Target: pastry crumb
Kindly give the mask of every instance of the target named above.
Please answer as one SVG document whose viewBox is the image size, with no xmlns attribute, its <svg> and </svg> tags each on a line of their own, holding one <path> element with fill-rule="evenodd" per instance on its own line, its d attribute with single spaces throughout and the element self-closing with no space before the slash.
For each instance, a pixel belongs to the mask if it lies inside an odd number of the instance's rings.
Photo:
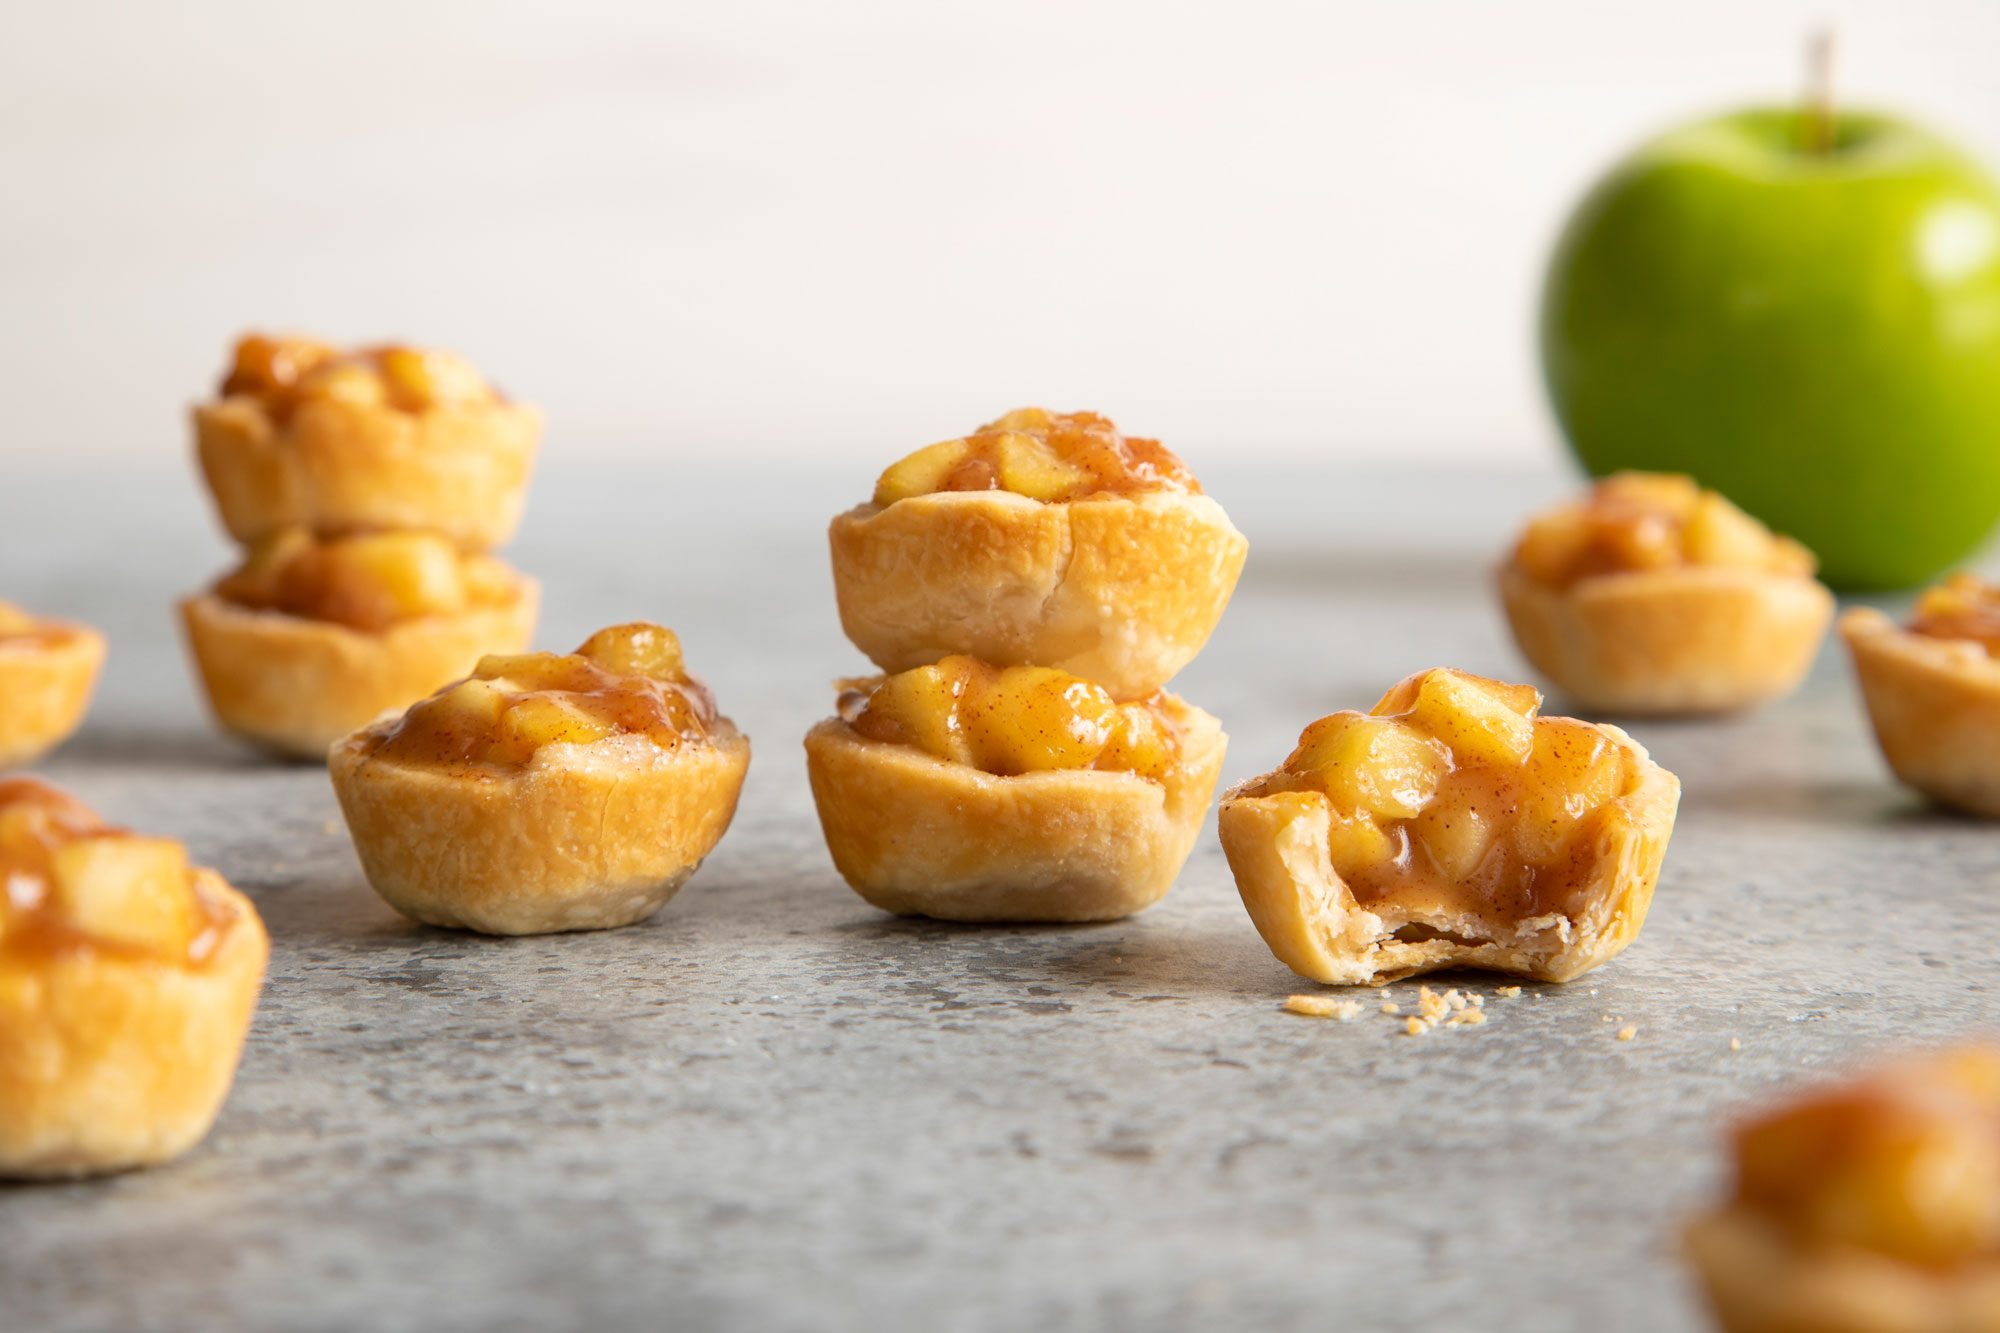
<svg viewBox="0 0 2000 1333">
<path fill-rule="evenodd" d="M 1398 1004 L 1390 1001 L 1385 1001 L 1380 1005 L 1379 1012 L 1386 1015 L 1396 1015 L 1400 1014 L 1400 1008 Z"/>
<path fill-rule="evenodd" d="M 1496 988 L 1496 994 L 1503 998 L 1518 998 L 1522 993 L 1522 987 L 1518 985 L 1504 985 Z"/>
<path fill-rule="evenodd" d="M 1469 1005 L 1473 1007 L 1483 1007 L 1486 1001 L 1486 997 L 1476 992 L 1472 992 L 1467 994 L 1466 998 Z"/>
<path fill-rule="evenodd" d="M 1359 1015 L 1362 1007 L 1359 1001 L 1323 996 L 1299 994 L 1288 997 L 1283 1006 L 1284 1011 L 1301 1016 L 1331 1018 L 1341 1022 L 1349 1022 Z"/>
<path fill-rule="evenodd" d="M 1434 1023 L 1452 1009 L 1447 997 L 1437 993 L 1427 986 L 1420 986 L 1418 1001 L 1418 1011 L 1423 1018 Z"/>
<path fill-rule="evenodd" d="M 1468 1026 L 1484 1024 L 1487 1020 L 1486 1012 L 1478 1006 L 1469 1006 L 1464 1009 L 1453 1013 L 1445 1021 L 1447 1026 Z"/>
<path fill-rule="evenodd" d="M 1739 1051 L 1741 1047 L 1740 1039 L 1732 1036 L 1729 1041 L 1729 1049 L 1732 1051 Z"/>
<path fill-rule="evenodd" d="M 1431 1029 L 1431 1022 L 1423 1018 L 1415 1016 L 1409 1016 L 1406 1021 L 1404 1027 L 1405 1034 L 1412 1037 L 1424 1034 Z"/>
<path fill-rule="evenodd" d="M 1615 1035 L 1618 1041 L 1631 1041 L 1636 1037 L 1637 1029 L 1635 1025 L 1627 1025 L 1620 1028 Z"/>
</svg>

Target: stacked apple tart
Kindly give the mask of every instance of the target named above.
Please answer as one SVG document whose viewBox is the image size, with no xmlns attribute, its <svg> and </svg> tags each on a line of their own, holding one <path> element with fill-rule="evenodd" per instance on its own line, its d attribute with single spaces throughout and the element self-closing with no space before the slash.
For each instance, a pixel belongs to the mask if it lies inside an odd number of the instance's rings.
<svg viewBox="0 0 2000 1333">
<path fill-rule="evenodd" d="M 217 399 L 193 411 L 198 457 L 224 527 L 247 551 L 241 566 L 180 606 L 192 653 L 217 718 L 231 731 L 283 753 L 317 758 L 341 736 L 463 674 L 485 653 L 517 651 L 529 642 L 536 613 L 537 585 L 488 554 L 516 529 L 541 423 L 537 410 L 506 400 L 463 360 L 451 354 L 396 345 L 342 351 L 308 339 L 250 336 L 240 340 Z"/>
<path fill-rule="evenodd" d="M 1167 892 L 1192 848 L 1217 782 L 1227 741 L 1216 719 L 1163 689 L 1203 646 L 1233 593 L 1248 544 L 1182 462 L 1157 441 L 1125 436 L 1102 415 L 1020 409 L 967 436 L 922 448 L 884 471 L 870 501 L 835 518 L 829 532 L 839 613 L 848 636 L 886 674 L 841 684 L 836 713 L 805 738 L 811 789 L 836 868 L 864 899 L 892 912 L 966 921 L 1085 921 L 1117 919 L 1146 907 Z"/>
</svg>

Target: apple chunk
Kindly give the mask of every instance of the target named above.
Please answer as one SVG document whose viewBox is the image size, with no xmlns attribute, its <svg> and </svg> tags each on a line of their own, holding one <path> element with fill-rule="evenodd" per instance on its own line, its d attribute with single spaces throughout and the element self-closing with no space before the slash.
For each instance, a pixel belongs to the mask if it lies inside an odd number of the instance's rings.
<svg viewBox="0 0 2000 1333">
<path fill-rule="evenodd" d="M 104 940 L 163 953 L 185 951 L 198 931 L 197 911 L 190 885 L 190 869 L 184 847 L 169 839 L 111 834 L 77 839 L 57 848 L 50 859 L 54 896 L 65 916 L 83 933 Z"/>
</svg>

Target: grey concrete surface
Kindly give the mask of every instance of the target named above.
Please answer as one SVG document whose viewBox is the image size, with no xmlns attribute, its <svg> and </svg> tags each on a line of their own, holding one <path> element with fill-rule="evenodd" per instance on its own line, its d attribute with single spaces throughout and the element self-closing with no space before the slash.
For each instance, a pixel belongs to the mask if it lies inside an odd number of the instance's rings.
<svg viewBox="0 0 2000 1333">
<path fill-rule="evenodd" d="M 0 1189 L 0 1329 L 742 1329 L 1691 1329 L 1702 1321 L 1674 1254 L 1678 1221 L 1717 1185 L 1717 1125 L 1776 1086 L 1992 1022 L 2000 832 L 1933 812 L 1891 784 L 1870 747 L 1844 663 L 1829 649 L 1803 693 L 1746 720 L 1633 728 L 1685 780 L 1686 800 L 1648 927 L 1629 953 L 1582 981 L 1489 1001 L 1490 1024 L 1412 1039 L 1373 1011 L 1349 1026 L 1282 1014 L 1282 997 L 1308 988 L 1269 957 L 1242 912 L 1211 831 L 1166 901 L 1132 921 L 1093 928 L 973 929 L 891 919 L 860 903 L 831 871 L 810 809 L 798 740 L 831 701 L 825 682 L 860 666 L 833 614 L 821 527 L 867 479 L 562 467 L 558 452 L 539 481 L 515 560 L 545 580 L 544 645 L 565 648 L 600 624 L 640 615 L 671 622 L 756 750 L 737 826 L 681 896 L 645 926 L 603 934 L 502 941 L 417 928 L 384 907 L 362 882 L 322 772 L 268 764 L 211 733 L 188 678 L 167 607 L 225 561 L 192 478 L 173 465 L 112 477 L 37 473 L 0 479 L 0 596 L 101 622 L 113 636 L 109 672 L 88 728 L 43 770 L 129 824 L 176 834 L 256 898 L 276 940 L 272 971 L 234 1094 L 209 1142 L 175 1166 L 93 1183 Z M 1253 541 L 1247 576 L 1211 648 L 1177 683 L 1233 733 L 1227 781 L 1270 767 L 1311 717 L 1368 702 L 1394 677 L 1438 662 L 1522 678 L 1487 591 L 1484 568 L 1525 507 L 1566 484 L 1548 475 L 1250 474 L 1195 460 Z"/>
</svg>

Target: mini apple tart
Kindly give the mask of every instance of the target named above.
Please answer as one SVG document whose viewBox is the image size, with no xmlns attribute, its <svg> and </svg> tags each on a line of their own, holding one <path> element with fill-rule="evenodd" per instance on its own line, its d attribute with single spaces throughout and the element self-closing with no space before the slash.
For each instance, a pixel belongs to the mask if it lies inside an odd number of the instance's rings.
<svg viewBox="0 0 2000 1333">
<path fill-rule="evenodd" d="M 331 777 L 366 876 L 389 905 L 422 923 L 514 935 L 624 926 L 647 918 L 671 898 L 721 839 L 732 819 L 750 759 L 749 741 L 716 707 L 708 688 L 686 674 L 677 637 L 658 625 L 635 623 L 602 629 L 573 654 L 535 653 L 486 657 L 467 678 L 342 740 L 329 754 Z"/>
<path fill-rule="evenodd" d="M 104 638 L 94 630 L 79 624 L 38 618 L 0 601 L 0 768 L 31 762 L 74 734 L 84 718 L 106 651 Z"/>
<path fill-rule="evenodd" d="M 1096 921 L 1122 918 L 1164 896 L 1192 849 L 1218 780 L 1227 740 L 1216 719 L 1166 692 L 1119 704 L 1104 688 L 1052 667 L 994 666 L 961 655 L 908 671 L 850 684 L 839 700 L 839 715 L 816 726 L 806 737 L 808 772 L 821 822 L 836 867 L 856 892 L 873 905 L 897 913 L 971 922 Z"/>
<path fill-rule="evenodd" d="M 1121 699 L 1142 696 L 1161 687 L 1198 653 L 1229 602 L 1245 557 L 1247 542 L 1178 458 L 1155 441 L 1124 436 L 1101 415 L 1025 409 L 1008 414 L 967 437 L 929 445 L 884 471 L 871 501 L 835 518 L 830 529 L 834 581 L 843 628 L 854 644 L 886 672 L 902 672 L 960 652 L 997 665 L 1045 664 L 1099 682 Z"/>
<path fill-rule="evenodd" d="M 1735 1178 L 1729 1199 L 1689 1227 L 1686 1246 L 1720 1325 L 1731 1333 L 1978 1333 L 2000 1328 L 2000 1049 L 1977 1045 L 1913 1058 L 1765 1111 L 1740 1125 L 1734 1133 Z"/>
<path fill-rule="evenodd" d="M 269 946 L 265 930 L 251 902 L 210 870 L 191 866 L 180 843 L 109 828 L 81 802 L 37 780 L 0 779 L 0 1177 L 72 1177 L 156 1164 L 180 1155 L 205 1137 L 230 1089 L 263 977 Z"/>
<path fill-rule="evenodd" d="M 467 362 L 449 353 L 392 345 L 341 351 L 309 339 L 249 336 L 239 342 L 217 400 L 193 409 L 198 457 L 224 525 L 234 539 L 247 545 L 294 526 L 329 536 L 368 530 L 420 529 L 443 533 L 468 550 L 487 550 L 506 543 L 517 526 L 542 423 L 538 411 L 503 399 Z"/>
<path fill-rule="evenodd" d="M 538 586 L 494 558 L 463 553 L 445 537 L 423 533 L 381 533 L 320 540 L 293 528 L 258 544 L 243 566 L 180 607 L 188 639 L 212 706 L 224 726 L 253 741 L 301 757 L 322 758 L 331 742 L 388 711 L 400 709 L 464 673 L 486 652 L 521 650 L 532 637 Z"/>
<path fill-rule="evenodd" d="M 1525 656 L 1569 698 L 1586 707 L 1621 714 L 1696 714 L 1740 710 L 1791 692 L 1811 667 L 1833 611 L 1833 597 L 1813 576 L 1816 560 L 1802 545 L 1772 532 L 1717 493 L 1703 490 L 1685 476 L 1622 472 L 1598 482 L 1587 495 L 1534 517 L 1499 573 L 1500 592 L 1516 639 Z"/>
<path fill-rule="evenodd" d="M 1880 748 L 1897 777 L 1943 804 L 1981 815 L 2000 818 L 2000 660 L 2000 588 L 1962 572 L 1921 594 L 1907 629 L 1874 608 L 1855 608 L 1842 617 L 1839 630 L 1849 649 Z"/>
<path fill-rule="evenodd" d="M 1677 812 L 1680 783 L 1619 728 L 1541 715 L 1537 691 L 1440 667 L 1404 679 L 1367 713 L 1343 711 L 1312 722 L 1283 766 L 1224 795 L 1219 819 L 1221 840 L 1249 915 L 1278 959 L 1306 977 L 1328 984 L 1378 984 L 1449 967 L 1477 967 L 1549 981 L 1569 981 L 1621 952 L 1642 927 Z"/>
</svg>

